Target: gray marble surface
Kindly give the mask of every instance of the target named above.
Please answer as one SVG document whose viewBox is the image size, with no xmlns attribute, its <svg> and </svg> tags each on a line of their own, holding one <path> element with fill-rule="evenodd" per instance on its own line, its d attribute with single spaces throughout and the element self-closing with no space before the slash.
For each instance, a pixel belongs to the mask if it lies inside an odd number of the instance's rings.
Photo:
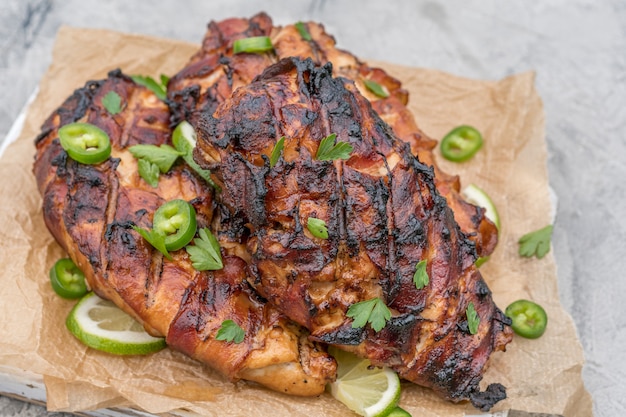
<svg viewBox="0 0 626 417">
<path fill-rule="evenodd" d="M 574 319 L 586 356 L 583 378 L 594 399 L 594 412 L 597 417 L 626 415 L 626 300 L 626 133 L 626 3 L 622 0 L 548 0 L 537 2 L 514 0 L 383 1 L 379 0 L 190 1 L 66 0 L 1 0 L 0 10 L 0 141 L 4 138 L 13 122 L 49 64 L 55 35 L 60 25 L 104 28 L 199 42 L 208 20 L 236 16 L 249 16 L 261 10 L 267 10 L 278 24 L 302 20 L 321 20 L 342 46 L 361 57 L 415 66 L 435 68 L 471 78 L 496 79 L 531 69 L 537 72 L 537 87 L 545 105 L 550 181 L 559 199 L 553 246 L 559 270 L 559 287 L 562 303 Z M 45 416 L 43 408 L 0 397 L 0 416 Z"/>
</svg>

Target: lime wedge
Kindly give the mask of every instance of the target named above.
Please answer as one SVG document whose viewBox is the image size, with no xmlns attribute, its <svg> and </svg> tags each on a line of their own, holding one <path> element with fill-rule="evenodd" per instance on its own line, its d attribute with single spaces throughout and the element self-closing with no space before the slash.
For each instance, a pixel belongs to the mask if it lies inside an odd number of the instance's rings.
<svg viewBox="0 0 626 417">
<path fill-rule="evenodd" d="M 89 347 L 117 355 L 138 355 L 151 353 L 162 349 L 166 346 L 165 339 L 151 336 L 146 332 L 141 324 L 110 301 L 98 297 L 95 293 L 91 292 L 86 295 L 74 306 L 66 320 L 66 325 L 72 334 Z"/>
<path fill-rule="evenodd" d="M 497 210 L 491 198 L 480 188 L 474 184 L 470 184 L 461 191 L 462 196 L 470 203 L 485 209 L 485 216 L 496 225 L 499 231 L 501 225 Z"/>
<path fill-rule="evenodd" d="M 401 387 L 399 378 L 395 372 L 388 368 L 379 368 L 371 366 L 370 360 L 359 358 L 352 354 L 335 349 L 331 349 L 331 353 L 338 362 L 337 380 L 330 384 L 330 391 L 333 396 L 357 414 L 368 417 L 385 417 L 395 410 L 400 399 Z"/>
</svg>

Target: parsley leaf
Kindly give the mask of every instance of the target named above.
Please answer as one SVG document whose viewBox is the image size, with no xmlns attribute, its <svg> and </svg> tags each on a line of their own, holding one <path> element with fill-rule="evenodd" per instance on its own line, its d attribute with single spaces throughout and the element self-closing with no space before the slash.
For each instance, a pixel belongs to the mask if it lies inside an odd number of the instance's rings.
<svg viewBox="0 0 626 417">
<path fill-rule="evenodd" d="M 162 174 L 169 171 L 176 160 L 183 154 L 170 146 L 165 144 L 159 146 L 153 145 L 140 144 L 129 147 L 128 149 L 133 156 L 138 159 L 144 159 L 153 164 L 157 165 Z"/>
<path fill-rule="evenodd" d="M 417 290 L 424 288 L 429 282 L 429 277 L 426 269 L 427 265 L 426 260 L 420 260 L 416 265 L 416 270 L 413 277 L 413 281 L 416 286 Z"/>
<path fill-rule="evenodd" d="M 519 256 L 528 257 L 536 256 L 539 260 L 548 253 L 550 249 L 550 243 L 553 226 L 549 225 L 541 229 L 529 233 L 521 237 L 518 242 L 520 246 L 519 249 Z"/>
<path fill-rule="evenodd" d="M 337 135 L 334 133 L 325 138 L 321 141 L 316 154 L 316 159 L 322 161 L 328 160 L 343 159 L 345 160 L 350 158 L 350 154 L 353 150 L 353 146 L 346 142 L 339 141 L 335 144 L 334 142 Z"/>
<path fill-rule="evenodd" d="M 362 328 L 368 323 L 370 323 L 371 327 L 377 332 L 384 328 L 387 322 L 391 317 L 391 313 L 389 309 L 380 298 L 377 297 L 372 299 L 352 304 L 348 309 L 346 316 L 353 318 L 352 328 Z"/>
<path fill-rule="evenodd" d="M 143 159 L 138 159 L 138 171 L 140 176 L 150 185 L 155 189 L 158 185 L 158 181 L 160 173 L 158 165 L 152 163 L 147 160 Z"/>
<path fill-rule="evenodd" d="M 312 39 L 310 34 L 307 28 L 303 22 L 300 21 L 295 24 L 295 26 L 299 33 L 302 39 L 306 41 L 311 41 Z"/>
<path fill-rule="evenodd" d="M 328 239 L 328 230 L 326 224 L 324 220 L 313 217 L 309 217 L 307 220 L 307 227 L 310 232 L 316 237 L 324 239 Z"/>
<path fill-rule="evenodd" d="M 284 136 L 278 140 L 273 149 L 270 156 L 270 168 L 274 167 L 276 163 L 277 163 L 284 148 L 284 144 L 285 138 Z"/>
<path fill-rule="evenodd" d="M 232 320 L 228 319 L 222 322 L 221 326 L 216 335 L 215 339 L 222 341 L 233 342 L 238 344 L 244 341 L 245 331 L 236 323 Z"/>
<path fill-rule="evenodd" d="M 479 324 L 480 322 L 480 318 L 477 313 L 474 306 L 473 302 L 470 302 L 467 307 L 466 311 L 466 315 L 467 319 L 469 332 L 473 335 L 477 333 Z"/>
<path fill-rule="evenodd" d="M 210 171 L 203 169 L 197 164 L 193 158 L 193 151 L 196 145 L 196 133 L 192 126 L 186 121 L 182 121 L 175 129 L 172 137 L 172 141 L 177 151 L 181 153 L 183 159 L 195 172 L 209 184 L 217 190 L 220 191 L 220 187 L 212 180 Z"/>
<path fill-rule="evenodd" d="M 193 239 L 195 246 L 186 246 L 185 248 L 191 259 L 193 267 L 198 271 L 213 270 L 218 270 L 223 268 L 223 266 L 219 243 L 208 228 L 201 228 L 198 233 L 200 237 Z"/>
<path fill-rule="evenodd" d="M 153 230 L 146 230 L 137 226 L 133 225 L 133 229 L 136 231 L 147 241 L 156 249 L 164 255 L 167 259 L 172 260 L 172 258 L 165 246 L 165 235 L 164 235 Z"/>
<path fill-rule="evenodd" d="M 113 91 L 109 91 L 102 99 L 102 104 L 111 115 L 117 115 L 121 110 L 121 98 L 117 92 Z"/>
<path fill-rule="evenodd" d="M 148 76 L 136 75 L 131 76 L 133 81 L 137 84 L 145 87 L 152 91 L 160 100 L 166 100 L 166 88 L 167 84 L 163 83 L 166 79 L 169 83 L 169 77 L 162 75 L 161 78 L 161 83 L 155 81 L 152 77 Z"/>
<path fill-rule="evenodd" d="M 364 84 L 368 90 L 369 90 L 377 96 L 381 98 L 385 98 L 389 97 L 389 92 L 386 90 L 387 89 L 378 83 L 372 80 L 363 80 Z"/>
</svg>

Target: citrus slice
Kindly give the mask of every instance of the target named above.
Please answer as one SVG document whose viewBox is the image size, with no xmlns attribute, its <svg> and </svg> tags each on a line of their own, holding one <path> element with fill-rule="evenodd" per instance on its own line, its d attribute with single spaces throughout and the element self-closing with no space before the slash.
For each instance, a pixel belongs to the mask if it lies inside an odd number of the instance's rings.
<svg viewBox="0 0 626 417">
<path fill-rule="evenodd" d="M 498 230 L 500 229 L 500 219 L 496 208 L 490 197 L 480 188 L 474 184 L 470 184 L 461 191 L 462 196 L 470 203 L 485 209 L 485 217 L 486 217 L 495 224 Z"/>
<path fill-rule="evenodd" d="M 74 306 L 66 320 L 66 325 L 70 332 L 84 344 L 95 349 L 118 355 L 138 355 L 151 353 L 162 349 L 166 346 L 165 339 L 151 336 L 146 332 L 141 324 L 110 301 L 98 297 L 95 293 L 91 292 L 86 295 Z"/>
<path fill-rule="evenodd" d="M 480 188 L 474 184 L 471 184 L 462 190 L 461 195 L 470 203 L 485 209 L 485 217 L 494 223 L 499 233 L 499 231 L 501 226 L 499 216 L 496 208 L 490 197 Z M 479 267 L 487 261 L 489 257 L 479 257 L 475 263 L 476 267 Z"/>
<path fill-rule="evenodd" d="M 359 358 L 352 354 L 335 349 L 331 349 L 331 353 L 338 362 L 337 380 L 330 384 L 330 391 L 333 396 L 357 414 L 368 417 L 382 417 L 387 416 L 396 409 L 400 397 L 401 387 L 399 378 L 395 372 L 388 368 L 373 367 L 369 360 Z"/>
<path fill-rule="evenodd" d="M 386 417 L 412 417 L 410 413 L 400 407 L 396 407 L 396 408 L 391 411 L 391 413 Z"/>
</svg>

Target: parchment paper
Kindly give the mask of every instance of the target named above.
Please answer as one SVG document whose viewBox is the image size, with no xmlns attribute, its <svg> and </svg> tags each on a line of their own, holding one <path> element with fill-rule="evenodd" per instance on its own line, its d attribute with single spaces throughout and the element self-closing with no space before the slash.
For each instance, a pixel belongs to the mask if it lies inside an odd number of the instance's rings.
<svg viewBox="0 0 626 417">
<path fill-rule="evenodd" d="M 128 74 L 152 75 L 175 74 L 195 51 L 196 45 L 135 35 L 64 27 L 59 31 L 51 67 L 41 81 L 39 95 L 29 109 L 22 134 L 7 150 L 0 161 L 0 281 L 0 365 L 27 370 L 44 376 L 49 410 L 79 411 L 110 407 L 131 407 L 159 414 L 182 408 L 209 416 L 270 415 L 275 417 L 299 415 L 320 416 L 343 416 L 351 413 L 327 393 L 319 398 L 296 398 L 278 394 L 246 382 L 231 383 L 203 365 L 168 349 L 146 357 L 117 357 L 85 348 L 65 330 L 64 319 L 74 303 L 57 297 L 49 286 L 48 271 L 56 260 L 65 255 L 47 231 L 43 221 L 40 197 L 31 171 L 34 152 L 33 141 L 46 117 L 76 88 L 82 87 L 87 80 L 104 78 L 109 70 L 119 67 Z M 460 174 L 464 185 L 474 182 L 490 194 L 499 211 L 502 224 L 500 245 L 481 269 L 501 309 L 518 298 L 529 298 L 543 305 L 550 317 L 546 334 L 536 341 L 515 337 L 505 353 L 494 353 L 483 383 L 502 382 L 508 389 L 508 399 L 498 404 L 493 411 L 512 409 L 586 417 L 592 415 L 590 398 L 581 381 L 582 352 L 572 321 L 558 302 L 556 266 L 551 253 L 541 260 L 520 258 L 517 254 L 519 236 L 551 223 L 542 103 L 534 87 L 534 73 L 524 73 L 495 82 L 470 80 L 435 71 L 377 63 L 399 79 L 410 92 L 410 106 L 424 132 L 437 139 L 459 124 L 472 124 L 484 134 L 485 146 L 470 163 L 454 164 L 439 160 L 444 171 Z M 426 389 L 405 382 L 401 405 L 415 416 L 459 416 L 478 413 L 471 405 L 447 403 Z"/>
</svg>

